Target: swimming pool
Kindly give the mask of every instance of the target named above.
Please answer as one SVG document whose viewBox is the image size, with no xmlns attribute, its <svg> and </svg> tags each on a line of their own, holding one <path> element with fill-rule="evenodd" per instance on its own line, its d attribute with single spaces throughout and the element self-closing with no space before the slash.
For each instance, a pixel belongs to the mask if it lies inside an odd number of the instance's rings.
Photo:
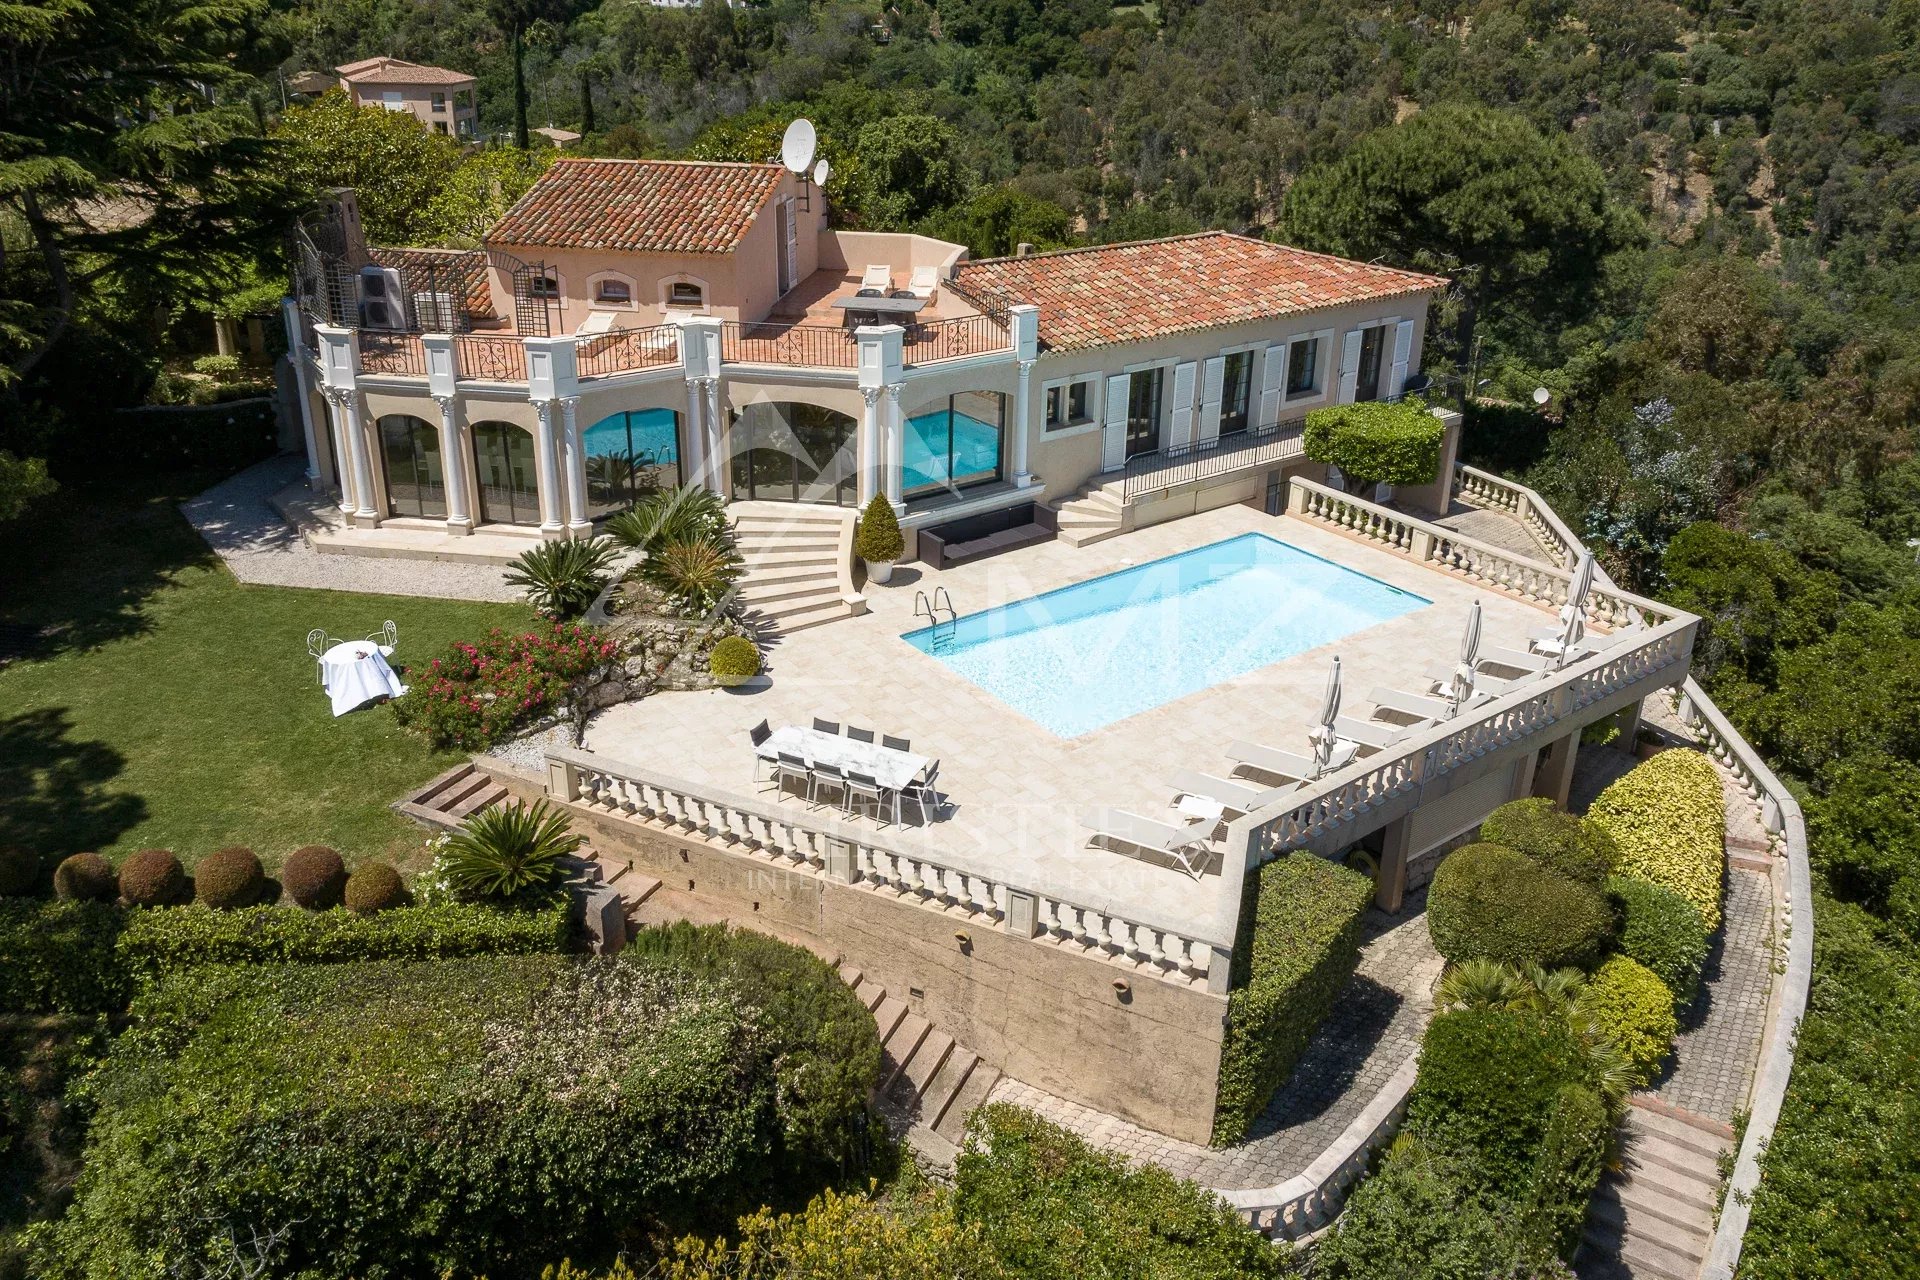
<svg viewBox="0 0 1920 1280">
<path fill-rule="evenodd" d="M 1432 602 L 1264 535 L 1251 533 L 904 635 L 903 639 L 1061 738 L 1077 736 L 1424 607 Z"/>
<path fill-rule="evenodd" d="M 905 425 L 901 483 L 906 491 L 929 485 L 950 485 L 956 477 L 964 481 L 994 474 L 999 465 L 1000 437 L 999 427 L 956 410 L 943 409 L 907 418 Z M 951 454 L 948 439 L 949 417 L 952 425 Z"/>
</svg>

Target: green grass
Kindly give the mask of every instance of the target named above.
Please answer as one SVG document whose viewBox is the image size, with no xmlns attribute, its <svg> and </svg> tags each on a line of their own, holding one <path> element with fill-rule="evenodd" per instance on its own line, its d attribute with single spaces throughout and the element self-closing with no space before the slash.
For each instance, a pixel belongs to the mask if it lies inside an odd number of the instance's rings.
<svg viewBox="0 0 1920 1280">
<path fill-rule="evenodd" d="M 424 843 L 422 831 L 387 808 L 393 799 L 461 759 L 400 731 L 385 708 L 364 709 L 334 720 L 305 649 L 305 634 L 316 625 L 339 637 L 363 637 L 391 617 L 399 628 L 398 663 L 423 663 L 452 640 L 533 621 L 526 607 L 239 585 L 211 555 L 174 506 L 212 478 L 196 476 L 153 479 L 142 494 L 61 493 L 47 510 L 0 528 L 0 624 L 23 624 L 42 633 L 29 655 L 0 670 L 0 842 L 38 849 L 50 860 L 87 848 L 118 858 L 142 846 L 171 847 L 189 866 L 215 848 L 238 843 L 255 848 L 271 870 L 288 851 L 307 843 L 333 844 L 350 861 L 376 857 L 411 863 Z"/>
</svg>

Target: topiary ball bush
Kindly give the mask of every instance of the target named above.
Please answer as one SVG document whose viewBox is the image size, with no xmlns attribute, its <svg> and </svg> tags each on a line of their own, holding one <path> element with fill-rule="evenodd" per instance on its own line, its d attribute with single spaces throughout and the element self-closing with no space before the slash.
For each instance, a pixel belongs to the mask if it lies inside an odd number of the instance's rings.
<svg viewBox="0 0 1920 1280">
<path fill-rule="evenodd" d="M 1618 951 L 1647 967 L 1673 992 L 1677 1009 L 1690 1005 L 1697 994 L 1710 944 L 1709 936 L 1697 910 L 1680 895 L 1638 877 L 1610 876 L 1606 887 L 1619 921 Z"/>
<path fill-rule="evenodd" d="M 341 905 L 348 876 L 343 860 L 335 850 L 326 846 L 312 845 L 295 849 L 284 861 L 280 877 L 285 891 L 298 906 L 309 910 L 323 910 Z"/>
<path fill-rule="evenodd" d="M 1504 804 L 1485 819 L 1480 830 L 1480 840 L 1513 848 L 1560 874 L 1597 889 L 1603 886 L 1619 854 L 1607 832 L 1579 817 L 1560 810 L 1550 798 L 1531 797 Z"/>
<path fill-rule="evenodd" d="M 1609 905 L 1599 891 L 1550 870 L 1520 852 L 1495 844 L 1477 843 L 1448 854 L 1436 871 L 1428 893 L 1428 921 L 1435 947 L 1452 964 L 1481 957 L 1516 966 L 1537 962 L 1547 969 L 1590 966 L 1605 951 L 1614 923 Z"/>
<path fill-rule="evenodd" d="M 404 905 L 407 898 L 406 888 L 398 872 L 392 867 L 382 863 L 367 863 L 355 868 L 347 880 L 344 892 L 344 903 L 349 910 L 359 914 L 370 914 Z"/>
<path fill-rule="evenodd" d="M 904 537 L 891 504 L 883 494 L 875 494 L 861 517 L 856 533 L 855 548 L 856 554 L 869 563 L 892 563 L 900 559 L 905 549 Z"/>
<path fill-rule="evenodd" d="M 228 910 L 256 905 L 264 895 L 266 887 L 264 870 L 258 857 L 251 849 L 235 846 L 218 850 L 205 858 L 196 866 L 194 882 L 196 900 L 216 910 Z"/>
<path fill-rule="evenodd" d="M 55 869 L 53 883 L 56 895 L 63 899 L 83 901 L 111 901 L 117 894 L 116 874 L 109 861 L 94 851 L 74 854 L 63 860 Z"/>
<path fill-rule="evenodd" d="M 761 672 L 760 654 L 756 644 L 750 639 L 740 636 L 729 636 L 721 639 L 714 647 L 709 657 L 709 670 L 718 685 L 729 688 L 743 685 Z"/>
<path fill-rule="evenodd" d="M 0 897 L 32 895 L 40 888 L 40 859 L 37 854 L 25 849 L 9 846 L 0 846 Z"/>
<path fill-rule="evenodd" d="M 119 872 L 118 885 L 120 894 L 130 905 L 150 907 L 177 905 L 187 897 L 188 887 L 185 871 L 179 860 L 171 851 L 162 849 L 142 849 L 124 860 Z"/>
<path fill-rule="evenodd" d="M 1631 1062 L 1636 1087 L 1651 1083 L 1671 1048 L 1678 1028 L 1672 992 L 1650 969 L 1625 955 L 1614 955 L 1590 977 L 1579 998 L 1579 1007 L 1593 1026 L 1613 1042 Z"/>
</svg>

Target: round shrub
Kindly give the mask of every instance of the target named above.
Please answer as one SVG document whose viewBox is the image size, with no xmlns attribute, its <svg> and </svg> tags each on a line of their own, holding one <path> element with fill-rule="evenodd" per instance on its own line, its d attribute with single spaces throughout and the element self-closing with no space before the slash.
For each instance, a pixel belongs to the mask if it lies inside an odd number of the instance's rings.
<svg viewBox="0 0 1920 1280">
<path fill-rule="evenodd" d="M 752 640 L 741 636 L 729 636 L 720 640 L 714 647 L 709 658 L 709 669 L 717 683 L 723 687 L 734 687 L 743 684 L 760 673 L 761 665 L 759 650 Z"/>
<path fill-rule="evenodd" d="M 855 533 L 855 553 L 868 563 L 891 563 L 898 560 L 905 552 L 905 541 L 892 505 L 883 494 L 875 494 L 862 515 Z"/>
<path fill-rule="evenodd" d="M 117 887 L 114 869 L 107 859 L 95 852 L 83 852 L 69 856 L 56 867 L 53 879 L 55 892 L 62 899 L 89 901 L 110 901 L 116 896 Z"/>
<path fill-rule="evenodd" d="M 406 889 L 398 872 L 390 866 L 380 863 L 367 863 L 355 868 L 347 880 L 344 892 L 344 903 L 349 910 L 361 914 L 370 914 L 405 904 Z"/>
<path fill-rule="evenodd" d="M 1589 808 L 1588 820 L 1604 828 L 1619 846 L 1618 872 L 1647 879 L 1682 896 L 1699 911 L 1709 934 L 1718 928 L 1725 863 L 1725 809 L 1720 777 L 1707 757 L 1690 749 L 1665 750 L 1640 764 L 1608 786 Z"/>
<path fill-rule="evenodd" d="M 324 910 L 342 904 L 348 876 L 343 860 L 336 851 L 326 846 L 312 845 L 296 849 L 284 861 L 280 877 L 285 890 L 296 904 L 310 910 Z"/>
<path fill-rule="evenodd" d="M 1560 811 L 1549 798 L 1535 797 L 1513 801 L 1495 810 L 1481 825 L 1481 840 L 1515 849 L 1563 876 L 1598 889 L 1603 886 L 1618 855 L 1617 849 L 1607 832 L 1575 815 Z"/>
<path fill-rule="evenodd" d="M 179 860 L 171 851 L 162 849 L 143 849 L 128 857 L 121 866 L 118 881 L 120 895 L 129 903 L 136 906 L 165 906 L 179 904 L 187 895 L 186 873 Z"/>
<path fill-rule="evenodd" d="M 1709 938 L 1698 911 L 1682 897 L 1648 881 L 1628 876 L 1613 876 L 1606 883 L 1619 920 L 1618 951 L 1647 967 L 1673 992 L 1677 1008 L 1688 1006 L 1696 996 L 1709 948 Z"/>
<path fill-rule="evenodd" d="M 0 897 L 31 895 L 40 887 L 40 860 L 37 854 L 19 847 L 0 846 Z"/>
<path fill-rule="evenodd" d="M 1516 966 L 1537 963 L 1548 969 L 1589 966 L 1604 951 L 1612 930 L 1612 913 L 1600 892 L 1550 870 L 1515 850 L 1480 842 L 1457 850 L 1443 860 L 1434 876 L 1428 895 L 1428 922 L 1436 949 L 1452 963 L 1483 957 Z"/>
<path fill-rule="evenodd" d="M 1635 1086 L 1651 1083 L 1668 1052 L 1678 1029 L 1672 992 L 1650 969 L 1627 956 L 1617 955 L 1607 960 L 1589 979 L 1579 998 L 1579 1009 L 1593 1025 L 1619 1048 L 1633 1066 Z"/>
<path fill-rule="evenodd" d="M 1399 402 L 1367 401 L 1315 409 L 1305 417 L 1302 446 L 1307 457 L 1336 466 L 1350 482 L 1350 491 L 1368 496 L 1376 483 L 1416 485 L 1433 481 L 1439 469 L 1445 428 L 1418 397 L 1409 397 Z"/>
<path fill-rule="evenodd" d="M 209 907 L 222 910 L 252 906 L 263 897 L 266 886 L 264 871 L 259 859 L 251 849 L 236 846 L 221 849 L 207 856 L 196 867 L 194 881 L 197 901 Z"/>
</svg>

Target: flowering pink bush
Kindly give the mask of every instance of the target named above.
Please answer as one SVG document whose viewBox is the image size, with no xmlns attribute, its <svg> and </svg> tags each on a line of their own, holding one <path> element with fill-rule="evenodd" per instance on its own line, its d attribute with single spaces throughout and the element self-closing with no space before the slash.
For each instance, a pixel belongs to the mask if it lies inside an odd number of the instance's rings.
<svg viewBox="0 0 1920 1280">
<path fill-rule="evenodd" d="M 568 686 L 594 669 L 618 658 L 618 644 L 576 623 L 554 623 L 544 629 L 514 635 L 495 627 L 476 643 L 458 642 L 423 670 L 409 671 L 410 692 L 393 703 L 399 722 L 420 732 L 437 746 L 481 750 L 521 726 L 565 708 Z"/>
</svg>

